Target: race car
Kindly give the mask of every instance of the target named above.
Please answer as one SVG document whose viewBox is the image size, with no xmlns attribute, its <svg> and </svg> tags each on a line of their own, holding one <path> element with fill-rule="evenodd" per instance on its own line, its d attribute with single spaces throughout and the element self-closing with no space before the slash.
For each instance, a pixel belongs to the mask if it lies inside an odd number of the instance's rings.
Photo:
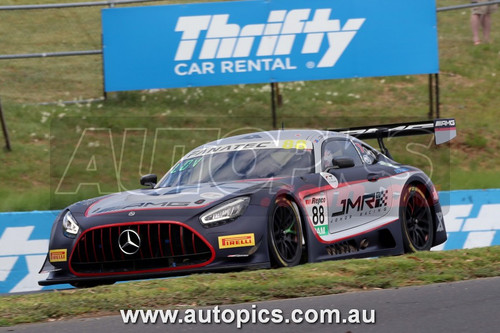
<svg viewBox="0 0 500 333">
<path fill-rule="evenodd" d="M 156 175 L 142 176 L 140 183 L 148 188 L 109 195 L 76 203 L 61 211 L 53 224 L 47 257 L 41 271 L 50 273 L 39 285 L 69 283 L 79 288 L 118 281 L 189 274 L 198 272 L 293 266 L 303 263 L 357 257 L 371 257 L 427 250 L 446 241 L 446 231 L 437 191 L 428 176 L 415 167 L 400 164 L 392 160 L 384 142 L 384 138 L 434 133 L 436 144 L 447 142 L 456 136 L 455 119 L 438 119 L 431 121 L 334 130 L 280 130 L 252 133 L 225 138 L 205 144 L 189 152 L 158 181 Z M 378 139 L 380 151 L 365 143 L 364 139 Z"/>
</svg>

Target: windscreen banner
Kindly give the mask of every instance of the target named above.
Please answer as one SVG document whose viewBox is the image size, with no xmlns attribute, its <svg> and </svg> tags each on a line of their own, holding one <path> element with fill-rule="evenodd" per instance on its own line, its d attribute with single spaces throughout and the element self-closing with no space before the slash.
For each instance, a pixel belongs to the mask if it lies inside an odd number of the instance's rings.
<svg viewBox="0 0 500 333">
<path fill-rule="evenodd" d="M 119 8 L 102 9 L 103 51 L 105 91 L 115 91 L 278 82 L 439 73 L 435 0 L 309 0 L 252 0 Z"/>
</svg>

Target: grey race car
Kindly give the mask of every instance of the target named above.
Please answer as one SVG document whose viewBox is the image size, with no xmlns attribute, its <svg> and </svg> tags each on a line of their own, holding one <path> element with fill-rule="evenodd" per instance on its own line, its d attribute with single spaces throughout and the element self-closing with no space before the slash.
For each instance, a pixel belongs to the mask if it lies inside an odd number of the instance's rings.
<svg viewBox="0 0 500 333">
<path fill-rule="evenodd" d="M 155 175 L 145 175 L 140 182 L 149 188 L 119 193 L 75 203 L 62 211 L 53 224 L 48 254 L 42 270 L 50 273 L 47 279 L 40 281 L 40 285 L 70 283 L 76 286 L 88 286 L 124 280 L 186 274 L 203 271 L 231 270 L 254 267 L 293 266 L 303 262 L 316 262 L 325 260 L 400 254 L 407 252 L 427 250 L 446 241 L 446 232 L 437 192 L 430 179 L 419 169 L 392 161 L 382 139 L 389 137 L 424 134 L 435 134 L 437 144 L 451 140 L 456 134 L 454 119 L 441 119 L 432 121 L 358 128 L 335 131 L 307 130 L 286 130 L 252 133 L 223 139 L 205 144 L 188 153 L 158 181 Z M 361 139 L 378 139 L 382 153 L 365 143 Z"/>
</svg>

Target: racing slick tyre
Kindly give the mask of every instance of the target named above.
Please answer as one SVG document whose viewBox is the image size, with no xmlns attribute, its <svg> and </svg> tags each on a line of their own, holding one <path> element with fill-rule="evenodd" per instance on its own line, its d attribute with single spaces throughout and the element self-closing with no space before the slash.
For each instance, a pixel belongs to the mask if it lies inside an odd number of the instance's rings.
<svg viewBox="0 0 500 333">
<path fill-rule="evenodd" d="M 402 228 L 403 242 L 405 252 L 429 251 L 433 243 L 434 236 L 433 219 L 429 204 L 423 191 L 413 184 L 405 187 L 402 193 L 400 211 L 400 219 Z"/>
<path fill-rule="evenodd" d="M 296 205 L 284 197 L 280 197 L 276 199 L 269 218 L 268 228 L 269 242 L 269 250 L 273 266 L 280 267 L 284 267 L 295 266 L 299 264 L 302 256 L 302 241 L 303 237 L 302 232 L 301 218 Z"/>
</svg>

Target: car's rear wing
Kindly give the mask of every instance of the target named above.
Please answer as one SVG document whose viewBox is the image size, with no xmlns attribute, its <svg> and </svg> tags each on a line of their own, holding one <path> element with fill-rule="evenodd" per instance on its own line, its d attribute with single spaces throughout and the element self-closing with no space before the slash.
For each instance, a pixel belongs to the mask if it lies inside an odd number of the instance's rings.
<svg viewBox="0 0 500 333">
<path fill-rule="evenodd" d="M 428 134 L 434 134 L 436 144 L 441 144 L 449 141 L 456 137 L 456 124 L 455 119 L 451 118 L 446 119 L 436 119 L 427 121 L 403 123 L 397 123 L 381 125 L 361 127 L 330 129 L 329 130 L 350 135 L 362 140 L 373 139 L 377 139 L 381 149 L 384 154 L 389 155 L 387 149 L 383 143 L 383 139 L 387 138 L 419 135 Z"/>
</svg>

